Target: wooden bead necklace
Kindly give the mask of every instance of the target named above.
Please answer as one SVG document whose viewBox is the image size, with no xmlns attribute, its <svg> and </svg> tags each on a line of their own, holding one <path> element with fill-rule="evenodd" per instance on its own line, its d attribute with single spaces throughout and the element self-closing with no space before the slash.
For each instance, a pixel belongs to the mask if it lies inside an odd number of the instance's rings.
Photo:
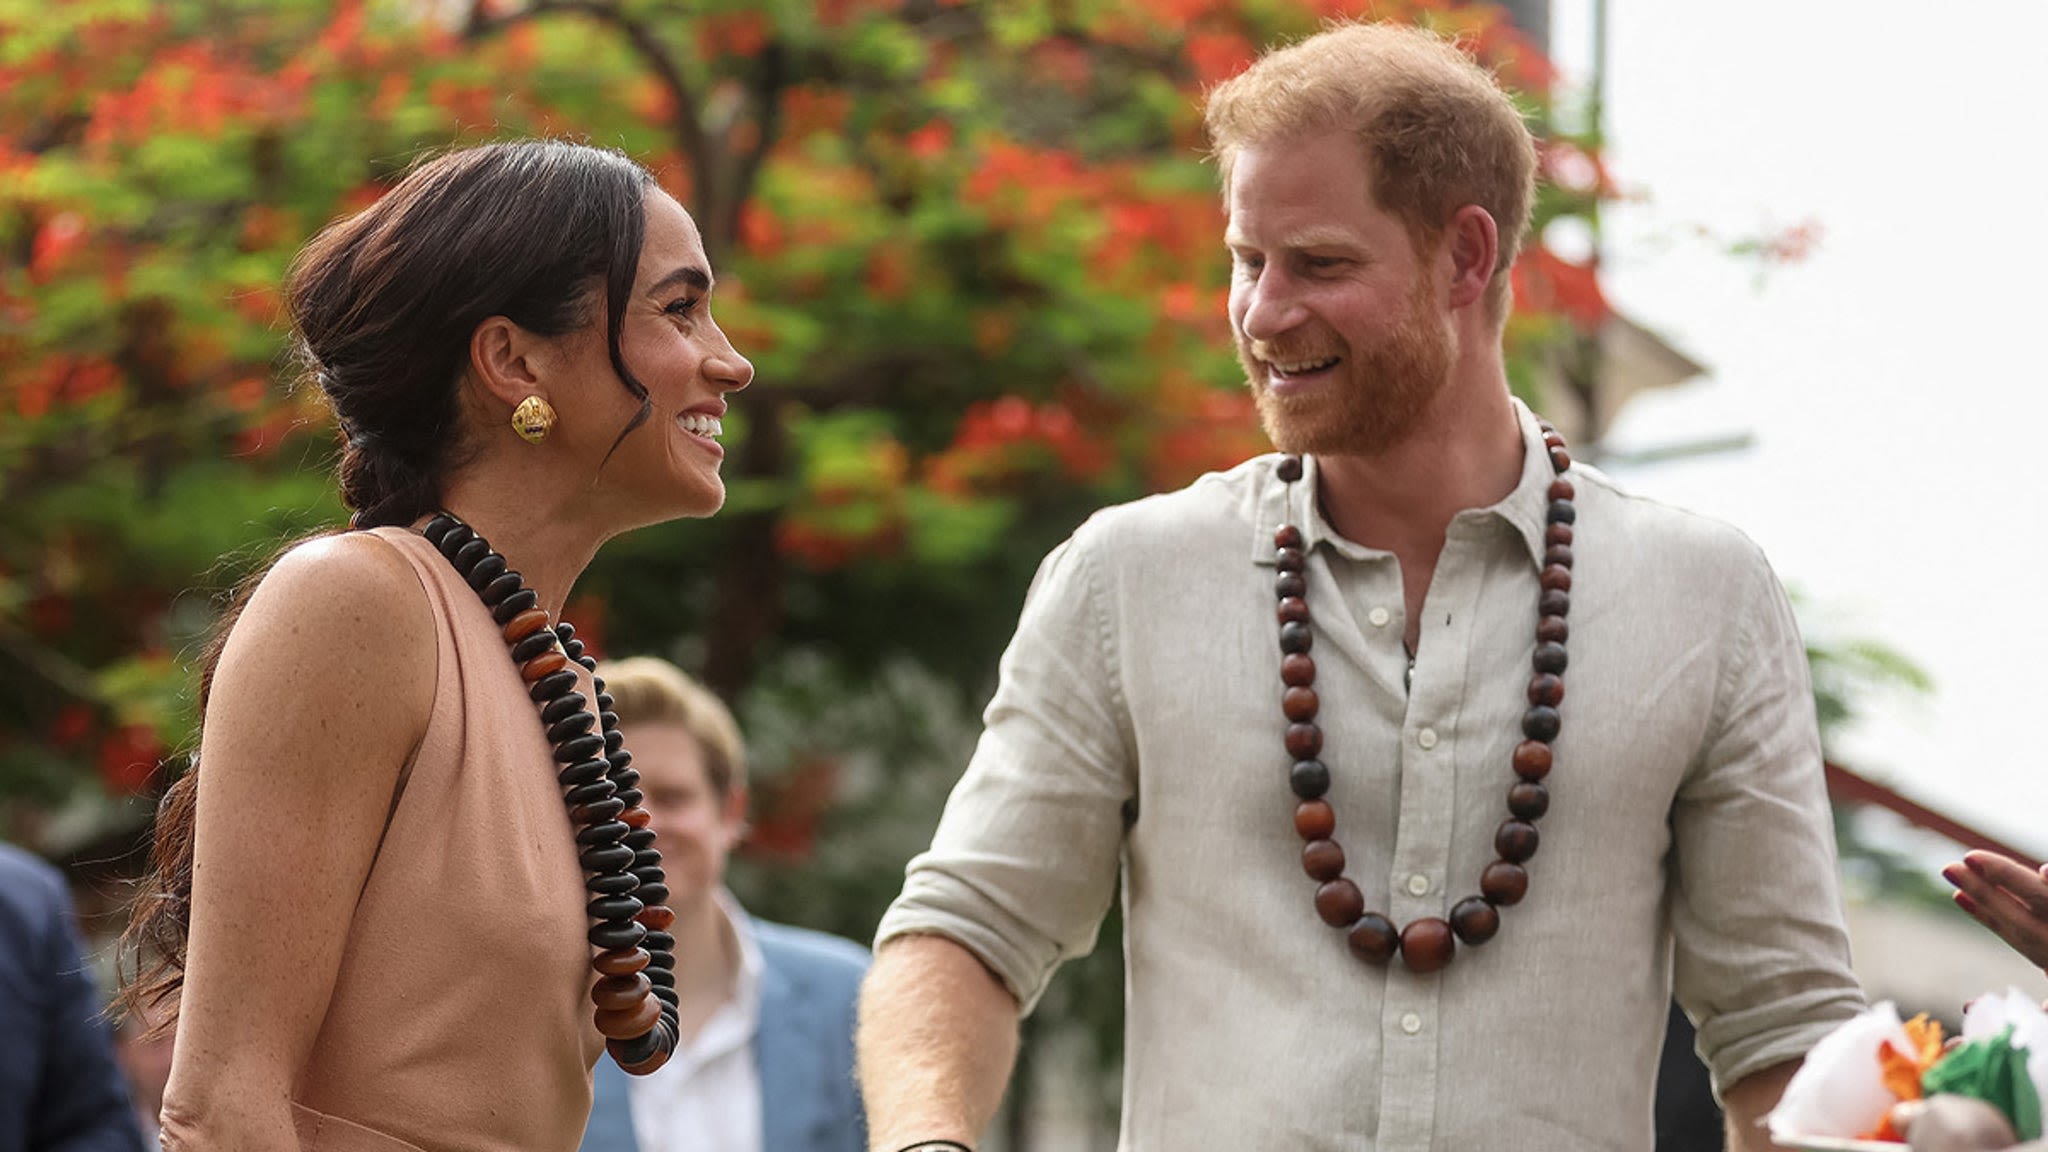
<svg viewBox="0 0 2048 1152">
<path fill-rule="evenodd" d="M 1452 962 L 1458 940 L 1472 947 L 1490 940 L 1500 930 L 1500 908 L 1522 901 L 1528 886 L 1527 864 L 1539 846 L 1535 822 L 1549 809 L 1549 790 L 1544 780 L 1552 768 L 1552 744 L 1559 732 L 1567 654 L 1569 596 L 1572 580 L 1575 489 L 1565 475 L 1572 463 L 1562 437 L 1546 422 L 1540 424 L 1555 477 L 1549 487 L 1544 562 L 1539 575 L 1538 619 L 1523 737 L 1511 756 L 1516 779 L 1507 792 L 1508 817 L 1497 829 L 1493 846 L 1497 857 L 1480 875 L 1480 893 L 1454 904 L 1447 919 L 1424 916 L 1399 929 L 1386 915 L 1367 911 L 1362 890 L 1344 875 L 1345 854 L 1334 838 L 1336 813 L 1326 799 L 1331 774 L 1320 760 L 1323 733 L 1315 721 L 1318 712 L 1302 532 L 1286 523 L 1275 534 L 1282 697 L 1292 790 L 1299 799 L 1293 825 L 1303 840 L 1302 867 L 1318 884 L 1313 901 L 1323 922 L 1345 931 L 1351 952 L 1370 964 L 1385 965 L 1398 953 L 1410 971 L 1435 972 Z M 1299 456 L 1286 456 L 1278 464 L 1277 475 L 1290 486 L 1304 474 Z"/>
<path fill-rule="evenodd" d="M 475 531 L 444 510 L 426 524 L 421 533 L 446 557 L 492 612 L 539 713 L 556 762 L 590 895 L 588 942 L 597 950 L 590 963 L 599 976 L 590 991 L 596 1026 L 614 1060 L 629 1074 L 646 1074 L 663 1065 L 675 1049 L 679 1033 L 669 895 L 644 799 L 603 680 L 595 677 L 596 664 L 567 622 L 552 626 L 535 593 Z M 591 671 L 598 712 L 593 716 L 570 662 Z"/>
</svg>

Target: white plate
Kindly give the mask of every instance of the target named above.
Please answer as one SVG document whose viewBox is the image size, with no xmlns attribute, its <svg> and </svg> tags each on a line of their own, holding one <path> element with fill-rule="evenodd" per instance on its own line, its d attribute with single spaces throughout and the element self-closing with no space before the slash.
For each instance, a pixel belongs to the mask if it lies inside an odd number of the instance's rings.
<svg viewBox="0 0 2048 1152">
<path fill-rule="evenodd" d="M 1785 1147 L 1807 1150 L 1807 1152 L 1901 1152 L 1908 1147 L 1904 1143 L 1818 1136 L 1794 1136 L 1780 1139 L 1779 1144 Z"/>
</svg>

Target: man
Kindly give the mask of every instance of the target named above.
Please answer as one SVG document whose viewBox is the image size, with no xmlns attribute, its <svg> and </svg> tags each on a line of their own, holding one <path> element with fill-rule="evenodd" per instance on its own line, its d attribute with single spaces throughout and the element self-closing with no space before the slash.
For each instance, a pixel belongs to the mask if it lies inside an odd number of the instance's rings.
<svg viewBox="0 0 2048 1152">
<path fill-rule="evenodd" d="M 670 888 L 682 1041 L 668 1063 L 647 1077 L 628 1078 L 610 1060 L 599 1061 L 583 1152 L 861 1152 L 867 1141 L 860 1100 L 851 1075 L 855 999 L 868 958 L 865 948 L 833 936 L 750 919 L 723 888 L 727 856 L 745 832 L 745 751 L 731 714 L 713 694 L 664 661 L 637 657 L 601 665 L 599 671 L 631 743 Z"/>
<path fill-rule="evenodd" d="M 113 1054 L 110 1032 L 100 1014 L 97 992 L 82 960 L 70 903 L 62 877 L 55 869 L 16 847 L 0 842 L 0 1152 L 141 1152 L 142 1143 Z"/>
<path fill-rule="evenodd" d="M 1651 1094 L 1669 994 L 1695 1017 L 1737 1149 L 1767 1146 L 1758 1124 L 1807 1048 L 1861 1005 L 1839 919 L 1831 830 L 1802 649 L 1784 595 L 1754 546 L 1730 528 L 1633 497 L 1581 465 L 1508 394 L 1501 349 L 1510 267 L 1528 219 L 1534 157 L 1528 130 L 1492 79 L 1448 45 L 1418 30 L 1349 25 L 1268 56 L 1212 95 L 1206 115 L 1223 174 L 1236 339 L 1266 431 L 1283 452 L 1093 518 L 1046 559 L 1026 603 L 974 758 L 882 927 L 863 1001 L 860 1068 L 875 1150 L 970 1148 L 994 1112 L 1014 1057 L 1016 1025 L 1060 962 L 1087 951 L 1122 873 L 1128 974 L 1122 1148 L 1129 1150 L 1642 1151 L 1652 1142 Z"/>
</svg>

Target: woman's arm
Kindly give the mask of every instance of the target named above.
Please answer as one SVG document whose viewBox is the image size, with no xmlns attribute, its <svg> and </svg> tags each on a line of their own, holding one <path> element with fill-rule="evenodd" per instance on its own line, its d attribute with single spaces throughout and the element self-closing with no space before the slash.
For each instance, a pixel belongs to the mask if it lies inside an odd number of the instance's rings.
<svg viewBox="0 0 2048 1152">
<path fill-rule="evenodd" d="M 215 674 L 202 737 L 188 955 L 174 1058 L 164 1105 L 164 1148 L 216 1152 L 270 1152 L 298 1148 L 288 1101 L 328 1006 L 351 916 L 381 837 L 400 773 L 423 735 L 432 704 L 437 652 L 431 609 L 417 577 L 395 548 L 366 534 L 322 538 L 291 551 L 265 576 L 230 635 Z"/>
</svg>

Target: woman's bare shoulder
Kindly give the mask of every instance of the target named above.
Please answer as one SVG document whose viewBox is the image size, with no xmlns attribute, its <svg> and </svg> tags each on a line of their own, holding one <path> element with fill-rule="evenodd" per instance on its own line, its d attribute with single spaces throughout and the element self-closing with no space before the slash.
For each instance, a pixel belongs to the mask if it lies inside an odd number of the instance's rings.
<svg viewBox="0 0 2048 1152">
<path fill-rule="evenodd" d="M 230 632 L 215 681 L 216 692 L 234 685 L 245 702 L 271 701 L 295 711 L 308 708 L 321 713 L 371 692 L 393 710 L 402 727 L 422 726 L 431 701 L 436 664 L 436 643 L 431 604 L 416 572 L 394 545 L 368 533 L 350 532 L 308 540 L 288 550 L 261 579 Z"/>
</svg>

